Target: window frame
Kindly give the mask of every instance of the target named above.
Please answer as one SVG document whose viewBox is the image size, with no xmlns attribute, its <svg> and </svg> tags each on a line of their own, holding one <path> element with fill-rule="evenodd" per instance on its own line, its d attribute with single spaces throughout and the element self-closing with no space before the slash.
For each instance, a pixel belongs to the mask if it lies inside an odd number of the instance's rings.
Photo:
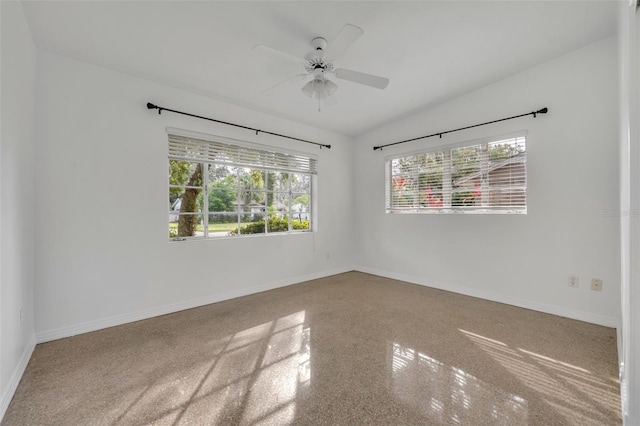
<svg viewBox="0 0 640 426">
<path fill-rule="evenodd" d="M 230 239 L 278 235 L 289 235 L 306 234 L 316 232 L 315 216 L 316 211 L 317 161 L 317 155 L 225 137 L 186 130 L 167 127 L 166 131 L 168 142 L 172 136 L 191 139 L 201 143 L 209 142 L 279 155 L 288 155 L 307 158 L 309 162 L 308 172 L 292 168 L 279 168 L 275 166 L 253 165 L 246 163 L 234 163 L 230 161 L 210 161 L 194 158 L 190 159 L 183 157 L 171 155 L 170 148 L 167 157 L 167 171 L 172 160 L 186 162 L 199 165 L 202 169 L 202 186 L 194 187 L 200 190 L 205 198 L 202 204 L 202 211 L 186 212 L 174 211 L 169 205 L 168 223 L 172 223 L 171 217 L 185 215 L 203 216 L 203 235 L 199 235 L 176 237 L 169 236 L 169 242 L 198 241 Z M 289 211 L 293 205 L 294 196 L 307 194 L 307 192 L 301 193 L 293 189 L 292 180 L 289 180 L 286 191 L 268 189 L 269 172 L 282 173 L 307 176 L 309 181 L 308 194 L 309 198 L 307 211 L 301 212 L 287 211 L 288 231 L 268 231 L 269 225 L 267 219 L 270 213 L 266 209 L 266 204 L 262 212 L 247 212 L 236 200 L 236 208 L 234 212 L 209 212 L 209 198 L 215 189 L 210 190 L 209 165 L 249 170 L 259 170 L 263 173 L 265 178 L 264 187 L 256 191 L 265 194 L 265 199 L 270 195 L 287 194 Z M 211 214 L 225 215 L 230 214 L 237 215 L 237 234 L 211 237 L 209 229 Z M 241 233 L 241 215 L 261 215 L 265 228 L 263 233 Z M 298 213 L 308 215 L 309 229 L 293 229 L 293 215 Z M 172 188 L 192 188 L 186 183 L 182 185 L 176 185 L 172 184 L 168 173 L 167 178 L 167 189 L 169 195 Z M 237 196 L 246 189 L 238 181 L 232 190 Z"/>
<path fill-rule="evenodd" d="M 412 151 L 388 155 L 384 157 L 385 177 L 385 213 L 392 214 L 527 214 L 528 205 L 527 192 L 528 183 L 527 174 L 527 151 L 528 133 L 525 129 L 520 131 L 486 137 L 449 144 L 439 145 Z M 490 174 L 490 160 L 488 154 L 480 154 L 479 169 L 481 184 L 479 189 L 481 200 L 481 206 L 452 206 L 452 197 L 457 191 L 452 186 L 451 174 L 454 168 L 451 163 L 452 151 L 462 148 L 470 148 L 478 146 L 487 147 L 493 143 L 509 140 L 523 138 L 524 147 L 523 174 L 524 184 L 519 186 L 513 185 L 512 189 L 521 188 L 524 192 L 524 207 L 510 206 L 488 205 L 488 200 L 491 189 L 496 187 L 489 186 Z M 443 161 L 449 161 L 448 168 L 443 165 L 442 178 L 442 207 L 422 207 L 418 201 L 418 206 L 401 207 L 393 206 L 393 160 L 401 159 L 419 155 L 431 154 L 435 155 L 443 153 Z"/>
</svg>

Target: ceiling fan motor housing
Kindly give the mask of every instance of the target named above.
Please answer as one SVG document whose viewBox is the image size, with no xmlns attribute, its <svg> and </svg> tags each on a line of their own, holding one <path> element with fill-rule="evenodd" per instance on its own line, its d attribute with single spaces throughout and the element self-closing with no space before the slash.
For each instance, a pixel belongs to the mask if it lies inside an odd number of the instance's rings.
<svg viewBox="0 0 640 426">
<path fill-rule="evenodd" d="M 314 73 L 314 76 L 318 77 L 316 70 L 321 69 L 329 72 L 333 70 L 333 65 L 331 59 L 325 57 L 324 49 L 327 47 L 327 40 L 321 37 L 316 37 L 310 42 L 314 50 L 313 50 L 305 55 L 306 64 L 305 65 L 305 69 L 310 73 Z"/>
<path fill-rule="evenodd" d="M 315 57 L 313 58 L 308 58 L 305 64 L 305 70 L 309 73 L 313 73 L 315 77 L 317 70 L 323 71 L 321 73 L 333 71 L 334 67 L 332 62 L 330 59 L 323 57 Z"/>
</svg>

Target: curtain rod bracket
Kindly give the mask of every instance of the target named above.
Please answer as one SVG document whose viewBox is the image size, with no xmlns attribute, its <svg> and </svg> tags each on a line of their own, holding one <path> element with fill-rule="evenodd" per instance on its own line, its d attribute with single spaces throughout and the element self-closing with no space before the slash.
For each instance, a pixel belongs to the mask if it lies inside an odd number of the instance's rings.
<svg viewBox="0 0 640 426">
<path fill-rule="evenodd" d="M 157 109 L 158 111 L 158 115 L 162 115 L 161 114 L 163 108 L 159 107 L 158 106 L 151 103 L 147 103 L 147 108 L 150 109 Z"/>
<path fill-rule="evenodd" d="M 548 112 L 548 108 L 545 107 L 537 111 L 531 113 L 535 119 L 537 116 L 537 114 L 546 114 Z"/>
</svg>

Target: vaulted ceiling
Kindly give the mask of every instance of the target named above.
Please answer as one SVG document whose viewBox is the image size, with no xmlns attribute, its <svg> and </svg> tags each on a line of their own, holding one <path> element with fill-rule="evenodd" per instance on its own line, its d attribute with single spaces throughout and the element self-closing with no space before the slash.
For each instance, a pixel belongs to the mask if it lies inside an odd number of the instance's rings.
<svg viewBox="0 0 640 426">
<path fill-rule="evenodd" d="M 23 4 L 36 47 L 75 59 L 160 82 L 190 91 L 347 135 L 356 135 L 513 74 L 615 33 L 616 1 L 458 1 L 284 2 L 217 2 L 160 1 L 156 2 L 74 2 L 30 1 Z M 338 67 L 389 77 L 390 83 L 383 91 L 330 77 L 338 85 L 336 105 L 318 110 L 317 102 L 303 95 L 300 89 L 304 82 L 288 86 L 268 97 L 263 90 L 305 70 L 300 65 L 251 49 L 258 44 L 270 46 L 301 58 L 312 49 L 310 43 L 314 37 L 322 36 L 330 42 L 347 22 L 361 27 L 365 33 L 334 63 Z"/>
</svg>

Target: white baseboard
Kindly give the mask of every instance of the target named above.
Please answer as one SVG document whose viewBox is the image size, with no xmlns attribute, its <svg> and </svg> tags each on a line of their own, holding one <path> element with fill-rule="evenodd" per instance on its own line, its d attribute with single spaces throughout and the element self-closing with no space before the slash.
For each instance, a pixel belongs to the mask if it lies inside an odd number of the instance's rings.
<svg viewBox="0 0 640 426">
<path fill-rule="evenodd" d="M 358 267 L 347 267 L 300 276 L 221 293 L 209 295 L 204 297 L 156 307 L 130 313 L 43 331 L 36 333 L 36 342 L 41 343 L 137 321 L 201 306 L 286 286 L 355 270 L 362 272 L 421 285 L 488 300 L 587 322 L 595 324 L 619 329 L 619 321 L 615 318 L 605 316 L 548 304 L 541 303 L 474 288 L 439 282 L 432 281 L 418 277 L 370 268 L 357 266 Z"/>
<path fill-rule="evenodd" d="M 2 395 L 2 399 L 0 403 L 0 421 L 2 420 L 11 401 L 23 375 L 36 345 L 36 340 L 33 334 L 30 341 L 25 348 L 17 365 L 12 374 L 8 384 Z"/>
<path fill-rule="evenodd" d="M 298 276 L 268 283 L 231 291 L 209 295 L 201 298 L 193 299 L 147 309 L 127 314 L 119 315 L 44 331 L 36 332 L 36 343 L 41 343 L 59 339 L 133 322 L 197 307 L 273 289 L 351 271 L 352 267 L 345 267 L 302 276 Z"/>
<path fill-rule="evenodd" d="M 595 324 L 619 329 L 619 319 L 572 309 L 564 307 L 536 302 L 470 287 L 432 281 L 418 277 L 390 272 L 366 267 L 355 267 L 354 270 L 375 275 L 448 291 L 465 295 L 497 302 L 569 318 Z"/>
</svg>

